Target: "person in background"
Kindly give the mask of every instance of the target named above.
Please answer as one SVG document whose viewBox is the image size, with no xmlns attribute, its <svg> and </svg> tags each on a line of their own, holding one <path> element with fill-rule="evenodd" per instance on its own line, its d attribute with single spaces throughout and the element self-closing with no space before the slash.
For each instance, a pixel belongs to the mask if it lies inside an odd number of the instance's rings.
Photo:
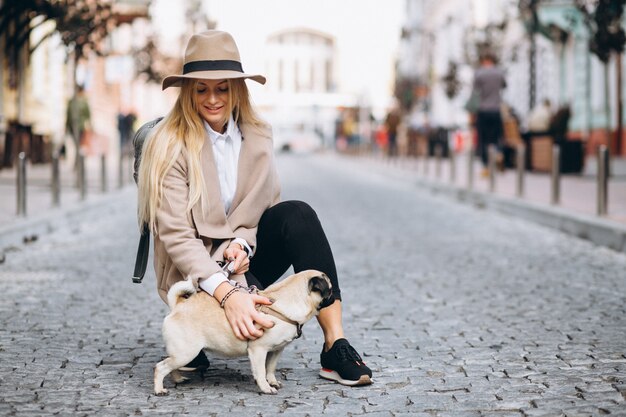
<svg viewBox="0 0 626 417">
<path fill-rule="evenodd" d="M 488 154 L 489 145 L 495 145 L 499 150 L 503 133 L 502 119 L 500 112 L 500 108 L 502 101 L 501 91 L 506 87 L 506 81 L 504 72 L 500 67 L 496 65 L 496 58 L 490 53 L 482 53 L 480 60 L 480 66 L 475 73 L 473 83 L 473 93 L 477 98 L 476 126 L 478 135 L 478 148 L 483 166 L 482 176 L 488 176 Z M 499 159 L 501 164 L 502 154 L 499 153 Z"/>
<path fill-rule="evenodd" d="M 384 122 L 388 136 L 388 155 L 390 158 L 395 157 L 398 155 L 397 141 L 398 127 L 401 122 L 401 117 L 398 108 L 394 106 L 389 112 L 386 117 Z"/>
<path fill-rule="evenodd" d="M 90 109 L 83 86 L 78 85 L 74 96 L 68 102 L 66 118 L 66 131 L 71 137 L 75 146 L 74 169 L 77 169 L 79 160 L 81 142 L 86 132 L 90 127 L 91 121 L 91 116 Z"/>
<path fill-rule="evenodd" d="M 137 135 L 146 135 L 139 167 L 138 182 L 139 189 L 138 208 L 140 224 L 148 225 L 154 236 L 154 262 L 159 294 L 164 301 L 171 285 L 189 276 L 198 280 L 199 287 L 221 304 L 234 335 L 241 340 L 253 340 L 262 336 L 264 330 L 273 326 L 273 322 L 255 308 L 258 304 L 271 304 L 272 300 L 236 287 L 236 281 L 263 288 L 275 282 L 292 266 L 295 272 L 311 269 L 322 271 L 330 278 L 335 302 L 319 312 L 318 321 L 324 335 L 319 376 L 349 386 L 370 384 L 372 373 L 345 337 L 343 331 L 341 294 L 333 254 L 315 210 L 302 201 L 281 201 L 279 182 L 274 161 L 272 133 L 271 127 L 259 117 L 250 100 L 246 78 L 264 84 L 265 76 L 244 73 L 235 39 L 226 32 L 211 30 L 191 36 L 187 46 L 182 74 L 169 76 L 163 80 L 163 88 L 180 87 L 179 96 L 171 111 L 160 121 L 140 128 Z M 208 367 L 208 361 L 202 352 L 188 367 Z M 224 272 L 223 265 L 232 267 L 232 278 Z"/>
<path fill-rule="evenodd" d="M 528 117 L 527 124 L 527 130 L 532 133 L 547 133 L 550 129 L 550 124 L 553 116 L 551 107 L 551 103 L 549 99 L 545 99 L 531 111 Z"/>
<path fill-rule="evenodd" d="M 118 131 L 120 139 L 120 152 L 125 155 L 129 150 L 130 140 L 134 134 L 134 126 L 136 119 L 134 112 L 130 111 L 128 112 L 122 112 L 118 113 L 117 117 L 118 127 Z"/>
</svg>

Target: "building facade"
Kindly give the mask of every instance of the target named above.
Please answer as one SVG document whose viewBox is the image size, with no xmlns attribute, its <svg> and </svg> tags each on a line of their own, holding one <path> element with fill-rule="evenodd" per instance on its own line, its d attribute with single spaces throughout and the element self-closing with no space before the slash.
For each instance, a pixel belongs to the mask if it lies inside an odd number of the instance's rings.
<svg viewBox="0 0 626 417">
<path fill-rule="evenodd" d="M 496 53 L 507 76 L 507 87 L 503 93 L 504 99 L 518 117 L 522 131 L 531 108 L 545 98 L 551 101 L 553 109 L 568 105 L 572 111 L 569 126 L 570 136 L 585 139 L 588 153 L 593 153 L 598 144 L 607 143 L 607 129 L 614 130 L 617 124 L 616 56 L 612 60 L 606 72 L 603 64 L 588 50 L 589 34 L 582 16 L 571 0 L 545 0 L 539 3 L 537 14 L 544 32 L 534 34 L 534 48 L 526 25 L 528 17 L 521 13 L 517 3 L 504 0 L 472 0 L 465 2 L 450 0 L 406 0 L 407 20 L 404 27 L 398 66 L 398 78 L 413 80 L 413 99 L 408 114 L 413 124 L 467 129 L 469 118 L 463 107 L 470 96 L 473 72 L 477 64 L 480 47 L 487 44 Z M 457 84 L 457 89 L 450 88 L 451 80 Z M 622 145 L 622 153 L 626 153 L 626 147 Z"/>
<path fill-rule="evenodd" d="M 256 102 L 267 120 L 272 124 L 274 131 L 274 140 L 277 147 L 311 149 L 323 146 L 330 146 L 335 136 L 334 126 L 342 108 L 351 108 L 357 106 L 357 98 L 352 95 L 339 93 L 337 82 L 337 47 L 334 37 L 326 33 L 308 28 L 299 27 L 285 29 L 270 35 L 266 42 L 266 73 L 268 80 L 266 89 L 258 95 Z"/>
<path fill-rule="evenodd" d="M 89 52 L 78 61 L 72 60 L 71 52 L 63 42 L 52 19 L 42 24 L 37 20 L 29 21 L 32 29 L 19 54 L 16 72 L 9 68 L 9 59 L 4 51 L 0 51 L 0 160 L 4 166 L 10 166 L 17 150 L 32 151 L 31 162 L 44 162 L 54 149 L 59 149 L 67 140 L 65 127 L 67 102 L 74 93 L 75 85 L 84 85 L 92 115 L 92 128 L 99 141 L 95 150 L 99 153 L 118 151 L 117 113 L 122 109 L 131 109 L 137 106 L 133 92 L 137 88 L 132 56 L 133 52 L 146 37 L 148 30 L 148 0 L 118 0 L 111 3 L 115 24 L 104 41 L 103 49 L 106 53 L 106 58 Z M 33 148 L 26 144 L 40 141 L 45 150 L 36 150 L 43 155 L 35 155 Z M 17 141 L 14 137 L 16 132 L 29 132 Z M 28 139 L 32 134 L 36 140 Z"/>
</svg>

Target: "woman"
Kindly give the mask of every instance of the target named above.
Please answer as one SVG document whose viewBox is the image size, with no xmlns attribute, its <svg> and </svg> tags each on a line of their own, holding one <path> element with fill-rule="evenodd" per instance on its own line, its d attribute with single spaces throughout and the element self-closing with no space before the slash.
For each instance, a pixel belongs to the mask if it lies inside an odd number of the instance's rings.
<svg viewBox="0 0 626 417">
<path fill-rule="evenodd" d="M 181 86 L 180 94 L 171 112 L 150 131 L 150 137 L 145 141 L 139 173 L 139 219 L 141 224 L 147 224 L 154 235 L 154 260 L 159 294 L 165 300 L 170 285 L 188 276 L 197 277 L 200 287 L 222 304 L 233 332 L 241 340 L 253 340 L 263 335 L 263 329 L 274 325 L 255 309 L 256 304 L 272 304 L 270 299 L 236 289 L 222 269 L 223 262 L 231 262 L 235 279 L 262 288 L 274 283 L 292 264 L 295 270 L 316 269 L 325 272 L 331 280 L 336 301 L 321 311 L 318 318 L 326 340 L 321 356 L 321 376 L 346 385 L 362 385 L 371 383 L 371 372 L 344 337 L 341 319 L 341 298 L 334 261 L 329 245 L 315 212 L 305 203 L 297 201 L 279 202 L 279 184 L 274 165 L 271 129 L 257 115 L 250 102 L 245 78 L 265 84 L 264 76 L 244 74 L 235 41 L 230 34 L 219 31 L 209 31 L 192 36 L 187 46 L 182 75 L 166 76 L 162 87 Z M 202 353 L 188 367 L 207 366 L 208 362 Z"/>
</svg>

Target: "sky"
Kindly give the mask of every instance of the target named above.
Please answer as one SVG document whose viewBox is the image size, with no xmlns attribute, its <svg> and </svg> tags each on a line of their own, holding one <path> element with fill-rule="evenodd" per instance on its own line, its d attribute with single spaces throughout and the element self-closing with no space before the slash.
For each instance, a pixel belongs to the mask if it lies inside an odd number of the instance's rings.
<svg viewBox="0 0 626 417">
<path fill-rule="evenodd" d="M 365 97 L 375 106 L 386 106 L 390 104 L 393 81 L 393 72 L 403 20 L 404 0 L 208 0 L 204 1 L 205 10 L 211 19 L 217 21 L 217 29 L 231 32 L 237 42 L 245 71 L 251 73 L 265 73 L 263 50 L 268 35 L 287 28 L 304 27 L 319 30 L 335 37 L 338 50 L 338 82 L 343 92 Z M 174 39 L 184 33 L 184 12 L 179 1 L 167 0 L 157 0 L 153 7 L 153 21 L 164 38 Z"/>
</svg>

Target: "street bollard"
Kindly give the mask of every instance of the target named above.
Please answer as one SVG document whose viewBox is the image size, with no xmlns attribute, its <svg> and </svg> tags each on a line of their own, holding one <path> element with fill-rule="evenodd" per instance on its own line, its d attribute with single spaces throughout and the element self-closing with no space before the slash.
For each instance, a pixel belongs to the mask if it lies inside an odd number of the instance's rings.
<svg viewBox="0 0 626 417">
<path fill-rule="evenodd" d="M 51 186 L 52 198 L 52 206 L 56 207 L 60 206 L 60 176 L 59 157 L 59 153 L 55 151 L 52 156 L 51 166 L 52 170 Z"/>
<path fill-rule="evenodd" d="M 26 156 L 24 152 L 20 152 L 18 155 L 17 174 L 17 216 L 27 216 L 26 203 Z"/>
<path fill-rule="evenodd" d="M 124 158 L 124 153 L 121 149 L 120 152 L 118 164 L 118 188 L 122 188 L 124 184 L 124 174 L 123 176 L 124 170 L 123 162 Z"/>
<path fill-rule="evenodd" d="M 424 177 L 428 177 L 429 165 L 429 155 L 428 151 L 427 151 L 424 156 L 423 163 L 423 173 Z"/>
<path fill-rule="evenodd" d="M 519 197 L 523 197 L 524 193 L 524 183 L 526 151 L 525 145 L 521 144 L 517 146 L 516 157 L 516 195 Z"/>
<path fill-rule="evenodd" d="M 455 151 L 451 149 L 449 152 L 450 170 L 450 181 L 453 185 L 456 181 L 456 160 Z"/>
<path fill-rule="evenodd" d="M 496 166 L 497 150 L 494 144 L 490 144 L 488 148 L 488 164 L 489 186 L 489 191 L 494 193 L 495 189 L 495 180 Z"/>
<path fill-rule="evenodd" d="M 106 159 L 106 155 L 103 153 L 101 156 L 101 192 L 104 193 L 107 191 L 107 178 Z"/>
<path fill-rule="evenodd" d="M 560 201 L 560 145 L 554 144 L 552 150 L 552 158 L 551 181 L 551 204 L 558 205 Z"/>
<path fill-rule="evenodd" d="M 434 150 L 435 156 L 435 175 L 437 179 L 438 180 L 439 180 L 441 176 L 441 162 L 443 150 L 441 144 L 437 143 Z"/>
<path fill-rule="evenodd" d="M 475 153 L 473 145 L 470 144 L 468 148 L 468 182 L 467 186 L 468 190 L 472 190 L 473 188 L 474 176 L 474 163 Z"/>
<path fill-rule="evenodd" d="M 134 161 L 132 155 L 133 154 L 126 154 L 125 160 L 126 158 L 127 162 L 128 172 L 127 182 L 129 183 L 133 183 L 134 181 Z"/>
<path fill-rule="evenodd" d="M 85 200 L 86 196 L 86 184 L 87 180 L 86 179 L 85 158 L 84 154 L 81 150 L 79 153 L 78 174 L 77 172 L 78 178 L 78 183 L 80 195 L 80 200 Z"/>
<path fill-rule="evenodd" d="M 609 153 L 607 148 L 605 145 L 601 145 L 598 150 L 597 159 L 597 214 L 600 216 L 606 215 L 608 210 L 608 179 L 609 157 Z"/>
</svg>

